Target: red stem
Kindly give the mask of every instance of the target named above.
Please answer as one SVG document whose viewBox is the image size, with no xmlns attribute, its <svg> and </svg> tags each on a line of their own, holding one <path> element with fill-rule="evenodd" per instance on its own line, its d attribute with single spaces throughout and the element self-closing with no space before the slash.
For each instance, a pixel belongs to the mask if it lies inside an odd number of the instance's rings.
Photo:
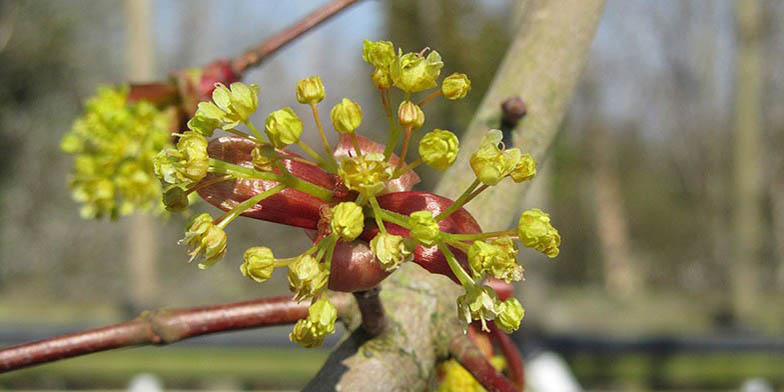
<svg viewBox="0 0 784 392">
<path fill-rule="evenodd" d="M 506 360 L 509 369 L 509 373 L 513 382 L 518 386 L 521 392 L 523 390 L 525 383 L 525 376 L 522 357 L 519 352 L 513 340 L 493 322 L 489 323 L 490 333 L 492 337 L 496 342 L 501 350 Z"/>
<path fill-rule="evenodd" d="M 465 369 L 469 371 L 484 388 L 491 392 L 519 392 L 520 390 L 507 378 L 502 374 L 496 371 L 481 351 L 471 340 L 467 334 L 459 333 L 450 341 L 450 353 Z"/>
<path fill-rule="evenodd" d="M 289 27 L 285 30 L 231 61 L 233 71 L 237 74 L 241 74 L 249 68 L 258 64 L 266 57 L 272 54 L 299 36 L 356 2 L 358 0 L 333 0 L 323 7 L 315 11 L 308 15 L 300 21 Z"/>
<path fill-rule="evenodd" d="M 117 348 L 144 345 L 164 345 L 201 335 L 266 326 L 291 324 L 307 316 L 308 303 L 297 303 L 290 297 L 276 297 L 238 303 L 181 309 L 166 309 L 142 312 L 136 319 L 125 322 L 15 346 L 0 350 L 0 373 L 63 359 Z M 345 296 L 334 296 L 331 300 L 342 314 L 348 303 Z"/>
</svg>

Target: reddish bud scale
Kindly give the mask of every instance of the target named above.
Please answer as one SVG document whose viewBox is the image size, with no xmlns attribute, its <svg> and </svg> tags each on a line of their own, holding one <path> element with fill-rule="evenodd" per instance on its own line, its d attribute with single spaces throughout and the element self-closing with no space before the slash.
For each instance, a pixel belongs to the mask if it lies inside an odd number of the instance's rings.
<svg viewBox="0 0 784 392">
<path fill-rule="evenodd" d="M 350 291 L 365 290 L 375 286 L 389 274 L 379 266 L 365 241 L 370 241 L 379 231 L 372 219 L 367 219 L 359 241 L 338 244 L 333 256 L 329 288 L 338 291 Z M 326 203 L 315 197 L 294 189 L 287 189 L 260 202 L 244 212 L 243 216 L 314 230 L 318 228 L 321 209 Z M 387 184 L 387 191 L 392 192 L 377 197 L 382 208 L 405 215 L 421 210 L 427 210 L 436 215 L 443 211 L 454 202 L 450 199 L 427 192 L 407 191 L 420 179 L 413 171 Z M 252 179 L 238 179 L 214 184 L 200 189 L 198 194 L 208 202 L 225 211 L 259 193 L 278 185 L 275 181 Z M 335 192 L 331 203 L 355 199 L 357 194 L 347 192 L 337 176 L 327 173 L 315 166 L 292 160 L 283 160 L 283 164 L 293 176 Z M 252 168 L 251 152 L 255 144 L 247 139 L 231 136 L 211 140 L 207 152 L 213 158 Z M 429 271 L 447 276 L 457 281 L 444 256 L 436 247 L 417 246 L 414 255 L 414 261 Z M 481 232 L 479 225 L 466 210 L 460 209 L 438 223 L 443 232 L 464 234 Z M 335 151 L 335 157 L 347 156 L 353 152 L 353 146 L 348 137 L 342 137 Z M 360 149 L 363 153 L 383 151 L 383 146 L 359 136 Z M 385 223 L 387 230 L 394 234 L 408 236 L 408 230 L 390 223 Z M 456 249 L 452 249 L 459 261 L 466 267 L 465 254 Z M 278 150 L 282 155 L 293 156 L 299 155 L 283 150 Z M 389 162 L 395 166 L 399 158 L 392 156 Z M 316 238 L 317 233 L 309 232 L 310 238 Z"/>
</svg>

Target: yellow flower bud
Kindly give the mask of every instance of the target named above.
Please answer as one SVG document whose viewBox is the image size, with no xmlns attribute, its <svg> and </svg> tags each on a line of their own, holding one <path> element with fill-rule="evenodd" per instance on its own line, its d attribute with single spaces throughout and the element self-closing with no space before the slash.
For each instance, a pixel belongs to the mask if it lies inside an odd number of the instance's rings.
<svg viewBox="0 0 784 392">
<path fill-rule="evenodd" d="M 206 137 L 211 137 L 216 129 L 220 127 L 220 122 L 214 118 L 210 118 L 201 113 L 197 110 L 196 114 L 187 122 L 187 126 L 190 130 L 194 132 L 202 135 Z"/>
<path fill-rule="evenodd" d="M 382 268 L 387 271 L 391 271 L 395 269 L 401 264 L 408 261 L 412 258 L 414 247 L 414 243 L 410 239 L 397 235 L 386 233 L 379 233 L 370 242 L 371 249 Z"/>
<path fill-rule="evenodd" d="M 277 154 L 272 146 L 268 144 L 261 144 L 255 146 L 251 152 L 251 161 L 255 169 L 262 171 L 272 171 L 274 166 L 273 164 L 277 159 Z"/>
<path fill-rule="evenodd" d="M 459 141 L 456 135 L 447 130 L 436 129 L 426 134 L 421 140 L 419 144 L 419 154 L 423 161 L 429 165 L 439 170 L 445 170 L 455 161 L 459 148 Z"/>
<path fill-rule="evenodd" d="M 355 131 L 360 125 L 362 121 L 362 113 L 360 105 L 349 99 L 343 98 L 341 102 L 334 106 L 331 111 L 330 115 L 333 126 L 337 132 L 344 134 L 349 134 Z"/>
<path fill-rule="evenodd" d="M 325 265 L 320 263 L 312 256 L 303 254 L 296 259 L 293 263 L 289 265 L 288 281 L 290 290 L 295 293 L 295 300 L 302 301 L 303 299 L 313 297 L 321 291 L 328 281 L 329 273 Z"/>
<path fill-rule="evenodd" d="M 551 225 L 549 215 L 538 209 L 531 209 L 523 212 L 521 215 L 518 226 L 518 233 L 520 241 L 527 247 L 543 253 L 552 259 L 557 256 L 559 252 L 558 247 L 562 241 L 558 231 Z"/>
<path fill-rule="evenodd" d="M 175 186 L 164 192 L 163 197 L 163 203 L 167 211 L 172 212 L 181 212 L 188 208 L 189 204 L 188 196 L 185 191 L 179 187 Z"/>
<path fill-rule="evenodd" d="M 502 140 L 503 136 L 500 130 L 491 130 L 485 136 L 481 142 L 478 150 L 470 157 L 470 164 L 477 178 L 485 185 L 495 185 L 512 172 L 519 162 L 521 154 L 519 149 L 514 148 L 503 151 L 498 147 Z"/>
<path fill-rule="evenodd" d="M 469 249 L 468 253 L 469 265 L 475 277 L 479 278 L 484 274 L 488 274 L 496 278 L 504 280 L 508 282 L 522 280 L 523 276 L 523 268 L 516 262 L 517 248 L 514 242 L 508 236 L 504 236 L 489 242 L 483 241 L 475 241 Z"/>
<path fill-rule="evenodd" d="M 425 57 L 415 53 L 408 53 L 404 55 L 400 52 L 390 66 L 390 76 L 395 86 L 409 93 L 413 93 L 432 88 L 437 86 L 437 82 L 443 63 L 437 51 L 432 51 Z"/>
<path fill-rule="evenodd" d="M 209 165 L 209 156 L 207 152 L 207 140 L 201 135 L 194 132 L 187 132 L 180 137 L 176 148 L 167 148 L 160 151 L 153 161 L 153 166 L 156 176 L 164 183 L 185 187 L 198 182 L 206 176 Z"/>
<path fill-rule="evenodd" d="M 485 321 L 490 321 L 495 319 L 498 313 L 499 303 L 497 295 L 493 289 L 487 286 L 472 285 L 466 288 L 465 294 L 457 298 L 458 308 L 458 318 L 466 324 L 470 324 L 472 320 L 480 320 L 482 325 L 482 330 L 489 331 Z"/>
<path fill-rule="evenodd" d="M 308 317 L 298 321 L 289 336 L 290 341 L 301 344 L 304 348 L 311 348 L 321 346 L 326 336 L 334 332 L 334 325 L 337 318 L 337 309 L 328 301 L 324 299 L 320 299 L 312 304 L 308 310 Z"/>
<path fill-rule="evenodd" d="M 425 116 L 423 110 L 417 105 L 410 101 L 403 101 L 400 105 L 398 111 L 398 119 L 400 124 L 405 127 L 410 127 L 413 129 L 417 129 L 421 127 L 425 120 Z"/>
<path fill-rule="evenodd" d="M 409 223 L 411 227 L 410 232 L 411 239 L 412 238 L 423 245 L 423 246 L 430 247 L 434 245 L 440 233 L 440 229 L 437 222 L 434 218 L 430 211 L 423 210 L 411 213 Z"/>
<path fill-rule="evenodd" d="M 299 103 L 306 104 L 314 104 L 323 100 L 325 96 L 325 90 L 321 78 L 318 76 L 313 76 L 299 81 L 296 86 L 296 98 Z"/>
<path fill-rule="evenodd" d="M 376 68 L 385 69 L 395 60 L 395 52 L 393 42 L 385 41 L 378 41 L 374 42 L 367 40 L 363 40 L 362 59 Z"/>
<path fill-rule="evenodd" d="M 509 174 L 512 179 L 517 183 L 521 183 L 534 177 L 536 173 L 536 163 L 530 154 L 522 154 L 521 158 L 513 170 Z"/>
<path fill-rule="evenodd" d="M 284 148 L 288 145 L 297 143 L 303 130 L 303 126 L 302 122 L 291 108 L 287 107 L 270 113 L 266 119 L 265 124 L 265 133 L 276 148 Z"/>
<path fill-rule="evenodd" d="M 364 224 L 364 215 L 361 207 L 353 202 L 342 202 L 332 209 L 332 216 L 330 224 L 333 232 L 339 235 L 344 241 L 352 241 L 363 232 Z"/>
<path fill-rule="evenodd" d="M 204 213 L 194 219 L 186 231 L 185 238 L 180 241 L 180 244 L 185 244 L 192 248 L 190 262 L 199 255 L 203 253 L 205 260 L 199 264 L 199 269 L 205 269 L 213 265 L 217 262 L 225 255 L 227 238 L 223 229 L 214 224 L 211 215 Z"/>
<path fill-rule="evenodd" d="M 388 69 L 376 69 L 371 75 L 371 80 L 376 88 L 381 89 L 388 89 L 391 85 L 391 78 Z"/>
<path fill-rule="evenodd" d="M 241 265 L 240 269 L 243 275 L 260 283 L 265 281 L 270 278 L 275 266 L 275 259 L 273 253 L 269 247 L 251 247 L 245 251 L 243 257 L 245 262 Z"/>
<path fill-rule="evenodd" d="M 370 153 L 359 156 L 346 158 L 342 160 L 338 169 L 338 175 L 349 189 L 362 193 L 368 196 L 375 195 L 382 191 L 385 187 L 385 183 L 391 179 L 393 174 L 393 168 L 386 161 L 383 154 L 377 153 Z"/>
<path fill-rule="evenodd" d="M 507 333 L 512 333 L 518 329 L 524 316 L 524 310 L 521 304 L 516 298 L 512 297 L 501 303 L 499 307 L 497 318 L 495 320 L 496 325 Z"/>
<path fill-rule="evenodd" d="M 458 73 L 453 73 L 445 78 L 442 82 L 441 91 L 445 98 L 452 100 L 456 100 L 464 98 L 471 89 L 471 83 L 466 74 Z"/>
</svg>

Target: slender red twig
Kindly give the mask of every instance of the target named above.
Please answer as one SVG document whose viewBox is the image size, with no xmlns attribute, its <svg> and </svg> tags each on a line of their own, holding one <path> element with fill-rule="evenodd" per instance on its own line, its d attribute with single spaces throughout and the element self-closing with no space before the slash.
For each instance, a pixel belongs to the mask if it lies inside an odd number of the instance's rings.
<svg viewBox="0 0 784 392">
<path fill-rule="evenodd" d="M 259 64 L 262 60 L 304 33 L 343 10 L 359 0 L 333 0 L 323 7 L 311 13 L 301 20 L 258 46 L 247 51 L 247 52 L 231 61 L 233 71 L 239 75 L 249 68 Z"/>
<path fill-rule="evenodd" d="M 467 334 L 459 333 L 450 341 L 450 353 L 465 369 L 469 371 L 484 388 L 491 392 L 519 392 L 520 390 L 507 378 L 502 374 L 496 371 L 481 351 L 471 340 Z"/>
<path fill-rule="evenodd" d="M 496 342 L 501 350 L 506 360 L 512 382 L 514 382 L 519 388 L 519 390 L 523 390 L 525 383 L 525 376 L 522 357 L 515 344 L 512 339 L 492 322 L 488 324 L 491 330 L 490 334 Z"/>
<path fill-rule="evenodd" d="M 231 304 L 179 309 L 166 309 L 144 312 L 135 319 L 125 322 L 15 346 L 0 350 L 0 373 L 25 367 L 116 348 L 145 345 L 163 345 L 206 334 L 267 326 L 291 324 L 307 316 L 308 303 L 296 303 L 291 297 L 276 297 Z M 338 309 L 339 314 L 343 314 L 348 302 L 348 296 L 335 296 L 330 299 Z"/>
</svg>

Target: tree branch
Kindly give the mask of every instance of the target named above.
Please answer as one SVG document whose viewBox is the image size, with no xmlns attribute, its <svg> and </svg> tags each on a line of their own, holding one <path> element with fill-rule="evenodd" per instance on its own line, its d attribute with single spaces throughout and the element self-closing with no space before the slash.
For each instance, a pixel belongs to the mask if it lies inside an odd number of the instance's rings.
<svg viewBox="0 0 784 392">
<path fill-rule="evenodd" d="M 474 376 L 481 385 L 491 392 L 519 392 L 521 389 L 515 385 L 503 375 L 496 371 L 481 351 L 471 340 L 467 334 L 459 333 L 452 338 L 449 348 L 450 354 L 467 370 Z"/>
<path fill-rule="evenodd" d="M 142 313 L 135 319 L 125 322 L 15 346 L 0 350 L 0 373 L 63 359 L 117 348 L 146 345 L 164 345 L 201 335 L 259 327 L 290 324 L 307 316 L 308 303 L 296 303 L 291 297 L 276 297 L 231 304 L 191 308 L 148 311 Z M 341 317 L 350 312 L 351 296 L 344 294 L 330 295 L 330 300 L 336 306 Z"/>
<path fill-rule="evenodd" d="M 490 334 L 499 346 L 503 355 L 506 360 L 512 382 L 516 385 L 521 388 L 525 385 L 525 376 L 522 357 L 515 344 L 507 334 L 498 328 L 496 324 L 493 322 L 488 324 L 491 330 Z"/>
<path fill-rule="evenodd" d="M 353 293 L 357 303 L 361 316 L 361 326 L 370 337 L 374 337 L 380 334 L 386 328 L 387 322 L 384 308 L 379 296 L 380 289 L 376 287 L 369 290 L 357 292 Z"/>
<path fill-rule="evenodd" d="M 323 7 L 311 13 L 304 18 L 273 37 L 265 41 L 258 46 L 247 51 L 247 52 L 231 61 L 232 68 L 235 73 L 239 75 L 246 71 L 247 69 L 259 64 L 266 58 L 301 35 L 345 9 L 349 6 L 357 2 L 357 0 L 333 0 Z"/>
</svg>

